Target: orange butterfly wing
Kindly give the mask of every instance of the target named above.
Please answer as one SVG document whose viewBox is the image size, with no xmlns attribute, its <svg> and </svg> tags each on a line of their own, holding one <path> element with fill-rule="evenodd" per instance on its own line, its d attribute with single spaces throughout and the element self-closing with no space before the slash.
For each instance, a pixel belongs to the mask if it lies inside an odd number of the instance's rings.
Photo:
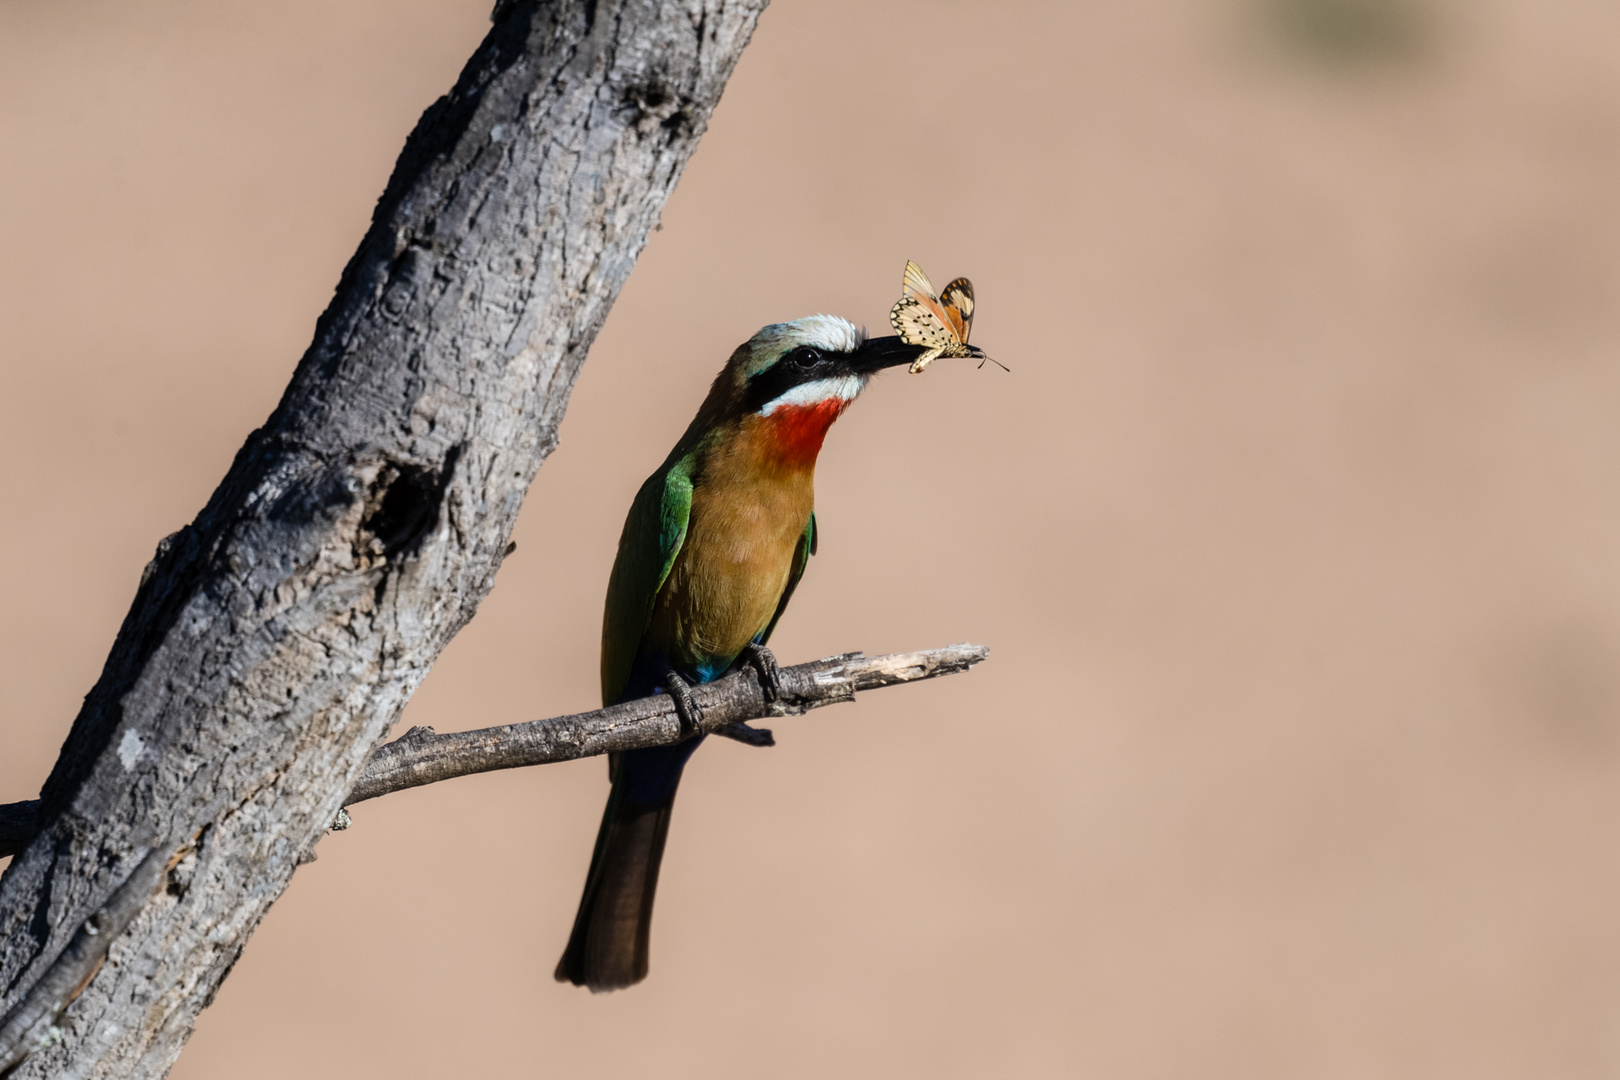
<svg viewBox="0 0 1620 1080">
<path fill-rule="evenodd" d="M 940 294 L 936 295 L 927 276 L 915 262 L 908 260 L 903 279 L 903 295 L 891 310 L 890 320 L 897 334 L 906 342 L 927 349 L 911 366 L 912 373 L 920 372 L 939 355 L 989 358 L 979 350 L 967 345 L 975 307 L 972 283 L 963 276 L 951 281 Z"/>
<path fill-rule="evenodd" d="M 975 304 L 971 282 L 964 277 L 959 277 L 948 284 L 939 295 L 939 301 L 949 324 L 953 327 L 958 341 L 963 344 L 967 343 L 969 337 Z"/>
</svg>

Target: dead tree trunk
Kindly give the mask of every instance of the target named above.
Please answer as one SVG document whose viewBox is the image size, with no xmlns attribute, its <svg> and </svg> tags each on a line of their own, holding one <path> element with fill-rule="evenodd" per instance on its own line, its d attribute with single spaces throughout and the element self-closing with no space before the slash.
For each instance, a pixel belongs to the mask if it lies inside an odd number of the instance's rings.
<svg viewBox="0 0 1620 1080">
<path fill-rule="evenodd" d="M 501 0 L 491 30 L 449 95 L 430 107 L 410 137 L 365 236 L 275 412 L 248 440 L 196 521 L 159 544 L 109 656 L 42 791 L 35 834 L 0 880 L 0 1014 L 25 1055 L 16 1076 L 161 1077 L 253 930 L 340 807 L 366 759 L 440 653 L 489 590 L 527 486 L 552 447 L 579 366 L 708 120 L 766 0 Z M 62 982 L 111 930 L 112 950 L 83 989 Z"/>
</svg>

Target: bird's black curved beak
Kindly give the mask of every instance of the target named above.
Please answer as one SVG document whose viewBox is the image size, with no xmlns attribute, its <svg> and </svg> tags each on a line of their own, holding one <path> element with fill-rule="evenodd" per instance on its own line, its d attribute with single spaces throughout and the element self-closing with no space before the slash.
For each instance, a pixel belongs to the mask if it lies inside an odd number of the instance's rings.
<svg viewBox="0 0 1620 1080">
<path fill-rule="evenodd" d="M 925 347 L 905 343 L 898 335 L 874 338 L 869 338 L 860 344 L 851 356 L 851 365 L 858 374 L 871 374 L 885 368 L 910 364 L 926 351 Z"/>
</svg>

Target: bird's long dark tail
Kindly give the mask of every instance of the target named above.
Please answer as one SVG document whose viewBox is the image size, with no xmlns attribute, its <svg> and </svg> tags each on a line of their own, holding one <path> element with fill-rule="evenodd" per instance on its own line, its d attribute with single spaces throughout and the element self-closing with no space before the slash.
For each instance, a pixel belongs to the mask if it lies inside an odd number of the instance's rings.
<svg viewBox="0 0 1620 1080">
<path fill-rule="evenodd" d="M 627 987 L 641 981 L 648 972 L 650 926 L 656 885 L 674 799 L 683 767 L 701 738 L 675 745 L 632 751 L 619 755 L 613 769 L 613 783 L 570 939 L 556 969 L 554 978 L 600 992 Z"/>
</svg>

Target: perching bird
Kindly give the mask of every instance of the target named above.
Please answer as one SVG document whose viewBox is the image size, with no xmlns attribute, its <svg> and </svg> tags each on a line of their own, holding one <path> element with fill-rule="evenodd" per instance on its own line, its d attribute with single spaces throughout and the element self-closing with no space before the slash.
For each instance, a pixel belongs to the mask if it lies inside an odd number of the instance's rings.
<svg viewBox="0 0 1620 1080">
<path fill-rule="evenodd" d="M 813 470 L 827 430 L 879 369 L 913 362 L 924 350 L 894 337 L 868 339 L 844 319 L 820 315 L 765 327 L 732 354 L 687 430 L 660 468 L 642 485 L 629 511 L 608 585 L 602 635 L 601 680 L 605 706 L 663 691 L 673 696 L 685 728 L 695 730 L 699 718 L 689 690 L 745 663 L 756 667 L 769 697 L 776 692 L 776 665 L 766 645 L 817 545 L 813 490 Z M 669 746 L 628 751 L 609 758 L 612 785 L 570 940 L 555 972 L 556 979 L 602 991 L 630 986 L 647 976 L 652 903 L 676 790 L 684 767 L 702 736 Z M 745 741 L 768 740 L 768 734 L 738 724 L 730 734 Z"/>
</svg>

